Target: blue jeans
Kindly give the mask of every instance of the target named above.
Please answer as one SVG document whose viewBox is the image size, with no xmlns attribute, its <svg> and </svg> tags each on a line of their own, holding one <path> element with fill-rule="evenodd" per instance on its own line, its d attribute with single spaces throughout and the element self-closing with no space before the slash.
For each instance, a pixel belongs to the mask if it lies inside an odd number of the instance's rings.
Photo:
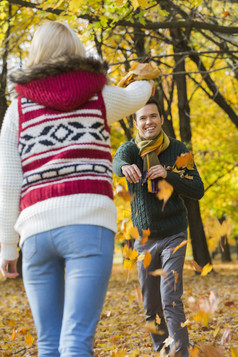
<svg viewBox="0 0 238 357">
<path fill-rule="evenodd" d="M 162 349 L 164 340 L 169 336 L 173 338 L 174 342 L 171 346 L 176 345 L 176 352 L 180 352 L 181 357 L 188 357 L 188 333 L 186 327 L 181 327 L 181 323 L 185 323 L 185 318 L 183 304 L 181 298 L 183 291 L 183 268 L 186 250 L 186 246 L 181 247 L 173 254 L 174 248 L 180 244 L 187 236 L 186 231 L 160 240 L 148 240 L 145 245 L 141 245 L 137 239 L 135 243 L 135 249 L 140 253 L 144 253 L 146 249 L 151 255 L 152 259 L 148 268 L 144 269 L 142 260 L 138 262 L 139 281 L 142 289 L 143 301 L 147 321 L 156 321 L 156 314 L 160 317 L 161 321 L 158 327 L 160 334 L 151 334 L 154 352 Z M 158 276 L 156 278 L 148 273 L 158 269 L 162 269 L 167 272 L 167 278 Z M 180 274 L 176 278 L 177 282 L 175 282 L 175 277 L 176 273 Z"/>
<path fill-rule="evenodd" d="M 93 340 L 97 324 L 102 308 L 111 272 L 114 246 L 114 233 L 104 227 L 89 225 L 70 225 L 37 234 L 26 239 L 22 246 L 23 260 L 23 280 L 35 323 L 38 339 L 38 357 L 48 356 L 53 357 L 86 357 L 93 356 Z"/>
</svg>

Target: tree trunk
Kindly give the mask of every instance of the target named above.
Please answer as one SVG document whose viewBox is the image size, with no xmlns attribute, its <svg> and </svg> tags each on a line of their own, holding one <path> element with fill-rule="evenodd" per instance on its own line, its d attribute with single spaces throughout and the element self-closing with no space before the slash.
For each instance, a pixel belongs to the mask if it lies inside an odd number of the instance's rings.
<svg viewBox="0 0 238 357">
<path fill-rule="evenodd" d="M 194 259 L 198 264 L 202 267 L 208 263 L 211 263 L 211 258 L 209 253 L 206 239 L 202 221 L 200 211 L 199 202 L 188 198 L 183 198 L 188 212 L 188 217 L 191 241 Z M 176 81 L 179 112 L 180 128 L 180 133 L 182 141 L 186 144 L 190 151 L 192 150 L 191 137 L 190 114 L 190 109 L 188 100 L 187 95 L 187 91 L 186 78 L 184 74 L 179 74 L 174 76 Z M 174 53 L 183 52 L 183 37 L 179 29 L 171 30 L 171 37 L 174 41 L 173 45 Z M 176 65 L 174 70 L 177 72 L 185 73 L 185 62 L 184 57 L 176 55 L 174 56 Z"/>
<path fill-rule="evenodd" d="M 188 198 L 183 198 L 188 212 L 188 216 L 189 226 L 191 241 L 192 248 L 194 260 L 202 267 L 206 265 L 207 263 L 211 263 L 211 258 L 209 253 L 206 239 L 203 227 L 202 219 L 201 218 L 199 202 Z"/>
<path fill-rule="evenodd" d="M 9 46 L 10 28 L 10 21 L 9 19 L 8 21 L 8 28 L 6 32 L 5 40 L 4 42 L 5 46 L 3 50 L 2 63 L 2 71 L 0 75 L 0 128 L 1 128 L 4 117 L 6 111 L 8 106 L 7 103 L 6 95 L 7 91 L 7 70 L 8 70 L 7 66 L 7 62 L 9 50 Z M 10 20 L 11 16 L 11 5 L 9 5 L 9 18 Z"/>
</svg>

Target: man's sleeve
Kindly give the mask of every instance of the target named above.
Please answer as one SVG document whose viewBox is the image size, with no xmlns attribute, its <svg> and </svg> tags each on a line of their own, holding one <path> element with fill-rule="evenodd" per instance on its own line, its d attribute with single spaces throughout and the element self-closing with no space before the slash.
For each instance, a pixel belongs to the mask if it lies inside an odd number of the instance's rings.
<svg viewBox="0 0 238 357">
<path fill-rule="evenodd" d="M 122 177 L 124 176 L 121 170 L 122 166 L 126 165 L 130 165 L 134 163 L 133 160 L 132 150 L 130 150 L 130 148 L 132 149 L 132 145 L 134 145 L 130 142 L 125 142 L 119 147 L 114 157 L 113 164 L 113 170 L 116 175 L 120 177 Z"/>
</svg>

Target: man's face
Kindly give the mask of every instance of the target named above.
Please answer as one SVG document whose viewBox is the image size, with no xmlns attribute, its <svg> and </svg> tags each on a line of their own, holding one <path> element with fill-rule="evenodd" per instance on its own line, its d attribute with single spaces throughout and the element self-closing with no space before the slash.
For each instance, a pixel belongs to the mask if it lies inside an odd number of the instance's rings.
<svg viewBox="0 0 238 357">
<path fill-rule="evenodd" d="M 148 140 L 152 140 L 153 139 L 159 135 L 162 129 L 162 125 L 164 121 L 162 116 L 161 118 L 156 105 L 157 104 L 148 104 L 136 112 L 136 116 L 135 125 L 141 137 Z"/>
</svg>

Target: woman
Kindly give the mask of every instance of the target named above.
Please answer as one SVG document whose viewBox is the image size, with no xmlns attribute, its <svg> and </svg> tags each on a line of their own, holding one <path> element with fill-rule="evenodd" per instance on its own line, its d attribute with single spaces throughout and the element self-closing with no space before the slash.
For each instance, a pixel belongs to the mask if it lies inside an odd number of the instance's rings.
<svg viewBox="0 0 238 357">
<path fill-rule="evenodd" d="M 26 70 L 19 70 L 12 74 L 11 79 L 16 85 L 17 99 L 13 100 L 5 116 L 0 139 L 0 211 L 1 271 L 6 277 L 15 278 L 18 274 L 16 269 L 18 234 L 23 256 L 23 279 L 36 327 L 38 338 L 38 356 L 88 357 L 93 355 L 93 337 L 103 304 L 111 270 L 116 226 L 116 209 L 113 202 L 112 183 L 112 162 L 110 148 L 110 124 L 134 112 L 145 104 L 151 94 L 152 84 L 147 81 L 138 81 L 131 84 L 126 88 L 120 88 L 107 85 L 107 65 L 95 59 L 86 57 L 85 50 L 77 35 L 67 26 L 58 22 L 47 22 L 38 28 L 32 41 Z"/>
</svg>

